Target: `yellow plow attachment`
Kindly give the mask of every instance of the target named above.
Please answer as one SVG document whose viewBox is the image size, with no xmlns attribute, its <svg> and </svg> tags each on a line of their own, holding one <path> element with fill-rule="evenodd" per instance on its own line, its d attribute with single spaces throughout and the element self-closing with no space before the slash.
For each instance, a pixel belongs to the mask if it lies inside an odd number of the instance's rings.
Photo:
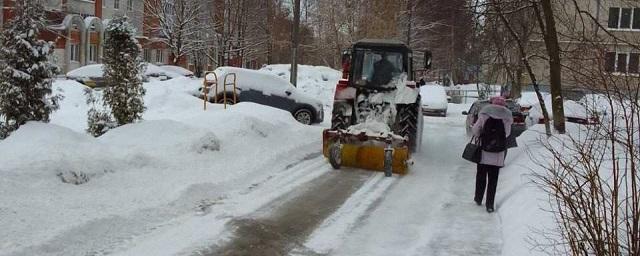
<svg viewBox="0 0 640 256">
<path fill-rule="evenodd" d="M 408 170 L 408 163 L 410 156 L 406 140 L 388 137 L 382 137 L 368 136 L 363 134 L 357 135 L 347 134 L 332 130 L 325 130 L 323 133 L 323 153 L 335 168 L 342 166 L 351 167 L 384 172 L 389 176 L 393 173 L 400 174 L 406 174 Z"/>
</svg>

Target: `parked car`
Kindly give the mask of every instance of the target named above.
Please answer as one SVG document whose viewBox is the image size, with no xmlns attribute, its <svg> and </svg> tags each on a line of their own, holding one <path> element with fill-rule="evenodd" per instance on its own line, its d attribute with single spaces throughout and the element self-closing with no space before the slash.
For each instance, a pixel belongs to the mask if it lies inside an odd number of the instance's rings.
<svg viewBox="0 0 640 256">
<path fill-rule="evenodd" d="M 584 102 L 578 102 L 571 100 L 565 100 L 563 104 L 565 118 L 567 122 L 577 123 L 582 124 L 596 124 L 600 123 L 600 119 L 598 115 L 595 111 L 589 111 L 586 106 Z M 544 118 L 542 113 L 542 109 L 539 103 L 534 104 L 529 111 L 529 118 L 531 119 L 532 123 L 536 123 L 540 124 L 544 123 Z M 550 119 L 553 119 L 553 113 L 552 108 L 551 95 L 549 94 L 544 97 L 545 105 Z"/>
<path fill-rule="evenodd" d="M 208 100 L 213 103 L 224 103 L 226 94 L 226 104 L 234 104 L 238 102 L 252 102 L 285 110 L 290 112 L 297 121 L 304 124 L 310 124 L 322 122 L 324 117 L 324 112 L 322 103 L 318 100 L 306 95 L 287 81 L 277 76 L 259 71 L 232 67 L 219 67 L 214 71 L 217 76 L 218 91 L 216 96 L 215 88 L 208 89 Z M 225 77 L 230 74 L 235 74 L 236 78 L 236 100 L 234 100 L 232 80 L 232 76 L 227 80 L 228 84 L 224 89 Z M 209 74 L 206 79 L 215 80 L 213 75 Z M 200 87 L 198 97 L 203 97 L 202 89 Z"/>
<path fill-rule="evenodd" d="M 511 128 L 511 133 L 509 141 L 512 141 L 509 143 L 515 143 L 515 138 L 521 135 L 527 128 L 526 122 L 527 113 L 522 111 L 522 109 L 520 105 L 511 99 L 507 99 L 506 102 L 507 103 L 506 107 L 511 110 L 513 117 L 514 121 Z M 472 134 L 471 130 L 478 118 L 478 114 L 481 108 L 491 103 L 487 100 L 479 100 L 474 102 L 468 111 L 463 111 L 462 114 L 467 115 L 466 122 L 466 130 L 468 135 Z"/>
<path fill-rule="evenodd" d="M 163 65 L 158 67 L 160 67 L 160 68 L 173 73 L 179 74 L 186 77 L 194 77 L 194 73 L 191 71 L 185 68 L 179 66 L 169 65 Z"/>
<path fill-rule="evenodd" d="M 71 71 L 66 74 L 67 79 L 75 80 L 81 83 L 90 87 L 102 87 L 106 86 L 104 79 L 103 69 L 105 65 L 101 64 L 91 64 L 75 69 Z M 143 81 L 147 81 L 151 78 L 162 80 L 166 80 L 182 76 L 180 74 L 163 69 L 155 65 L 149 63 L 145 63 L 146 67 L 143 77 Z"/>
<path fill-rule="evenodd" d="M 422 99 L 422 110 L 424 115 L 433 115 L 446 116 L 447 112 L 448 102 L 447 95 L 444 87 L 439 85 L 426 85 L 419 88 Z"/>
</svg>

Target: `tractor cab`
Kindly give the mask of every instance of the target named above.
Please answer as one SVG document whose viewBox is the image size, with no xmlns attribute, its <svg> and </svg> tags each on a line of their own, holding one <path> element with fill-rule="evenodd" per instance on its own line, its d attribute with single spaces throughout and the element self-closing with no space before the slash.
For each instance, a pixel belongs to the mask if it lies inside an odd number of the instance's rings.
<svg viewBox="0 0 640 256">
<path fill-rule="evenodd" d="M 343 75 L 336 87 L 331 129 L 325 130 L 323 137 L 325 154 L 336 169 L 343 165 L 367 169 L 384 170 L 388 175 L 392 172 L 406 173 L 409 153 L 418 150 L 421 144 L 422 126 L 421 100 L 415 79 L 412 50 L 400 41 L 375 39 L 366 39 L 356 42 L 342 57 Z M 425 70 L 430 66 L 431 53 L 425 50 Z"/>
</svg>

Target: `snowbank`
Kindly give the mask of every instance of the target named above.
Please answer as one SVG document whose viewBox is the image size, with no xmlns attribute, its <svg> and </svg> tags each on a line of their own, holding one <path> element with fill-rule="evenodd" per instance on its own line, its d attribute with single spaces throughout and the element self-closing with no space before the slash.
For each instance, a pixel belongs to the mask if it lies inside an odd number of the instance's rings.
<svg viewBox="0 0 640 256">
<path fill-rule="evenodd" d="M 191 90 L 201 85 L 201 80 L 183 77 L 166 81 L 156 81 L 144 84 L 147 94 L 144 99 L 147 109 L 141 122 L 116 128 L 97 138 L 86 135 L 86 107 L 83 91 L 85 87 L 75 81 L 59 80 L 54 83 L 54 88 L 60 88 L 65 98 L 61 103 L 61 109 L 52 116 L 51 124 L 28 123 L 0 143 L 0 237 L 0 255 L 85 255 L 95 251 L 111 252 L 173 219 L 192 216 L 212 202 L 239 193 L 249 185 L 274 175 L 274 171 L 285 170 L 286 166 L 319 149 L 318 140 L 307 139 L 321 134 L 321 127 L 301 125 L 286 111 L 251 103 L 241 103 L 224 110 L 217 104 L 208 104 L 208 110 L 203 112 L 203 101 L 191 95 Z M 233 206 L 260 205 L 248 200 Z M 190 247 L 194 241 L 183 241 L 179 246 Z"/>
<path fill-rule="evenodd" d="M 534 246 L 537 243 L 547 242 L 542 232 L 548 232 L 555 227 L 553 215 L 547 211 L 550 209 L 548 194 L 532 182 L 534 173 L 542 173 L 541 163 L 533 160 L 531 156 L 537 156 L 533 159 L 539 159 L 546 151 L 538 140 L 546 138 L 543 125 L 534 125 L 517 138 L 519 147 L 509 150 L 505 167 L 501 168 L 498 189 L 496 196 L 496 204 L 499 208 L 497 212 L 501 218 L 503 234 L 503 242 L 502 255 L 548 255 Z M 574 128 L 575 124 L 568 124 L 568 129 Z"/>
<path fill-rule="evenodd" d="M 84 132 L 87 128 L 87 115 L 88 107 L 86 103 L 86 98 L 84 95 L 84 90 L 88 88 L 88 87 L 73 80 L 55 80 L 52 86 L 53 92 L 65 96 L 59 103 L 61 107 L 50 115 L 51 123 L 69 128 L 77 132 Z"/>
<path fill-rule="evenodd" d="M 521 97 L 517 99 L 518 104 L 522 107 L 530 108 L 531 107 L 535 105 L 539 105 L 539 101 L 535 92 L 521 92 Z M 543 99 L 550 97 L 550 94 L 546 92 L 541 92 Z"/>
</svg>

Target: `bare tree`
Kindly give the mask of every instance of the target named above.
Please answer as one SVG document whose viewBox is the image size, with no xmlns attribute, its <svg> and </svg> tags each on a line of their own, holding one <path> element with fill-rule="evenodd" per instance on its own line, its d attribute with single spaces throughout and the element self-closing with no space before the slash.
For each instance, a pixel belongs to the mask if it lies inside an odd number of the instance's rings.
<svg viewBox="0 0 640 256">
<path fill-rule="evenodd" d="M 202 8 L 202 0 L 144 0 L 145 18 L 150 21 L 145 23 L 146 29 L 156 36 L 155 38 L 167 45 L 171 53 L 171 59 L 170 63 L 178 66 L 183 59 L 203 45 L 198 39 L 198 34 L 201 30 L 200 23 Z"/>
</svg>

